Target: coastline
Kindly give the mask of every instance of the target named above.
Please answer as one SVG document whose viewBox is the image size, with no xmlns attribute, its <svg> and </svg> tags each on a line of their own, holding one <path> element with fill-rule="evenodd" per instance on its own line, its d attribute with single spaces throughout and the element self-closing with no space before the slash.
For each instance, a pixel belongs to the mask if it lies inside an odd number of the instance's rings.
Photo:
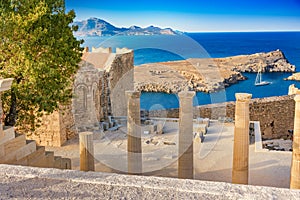
<svg viewBox="0 0 300 200">
<path fill-rule="evenodd" d="M 277 50 L 266 53 L 257 53 L 249 55 L 242 55 L 223 58 L 215 58 L 199 59 L 195 58 L 179 61 L 174 61 L 154 63 L 140 65 L 135 67 L 135 88 L 140 91 L 145 92 L 153 92 L 176 93 L 185 90 L 192 90 L 198 92 L 204 92 L 209 93 L 218 91 L 234 84 L 242 80 L 246 80 L 246 77 L 241 74 L 244 72 L 256 73 L 260 70 L 263 72 L 295 72 L 296 67 L 289 63 L 282 51 Z"/>
</svg>

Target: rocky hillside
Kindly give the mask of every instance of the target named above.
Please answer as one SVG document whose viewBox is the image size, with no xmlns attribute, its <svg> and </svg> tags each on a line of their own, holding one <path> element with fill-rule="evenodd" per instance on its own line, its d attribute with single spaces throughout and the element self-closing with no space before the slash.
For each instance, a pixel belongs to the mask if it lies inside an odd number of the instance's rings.
<svg viewBox="0 0 300 200">
<path fill-rule="evenodd" d="M 165 62 L 146 64 L 135 67 L 135 86 L 137 90 L 148 92 L 157 92 L 176 93 L 183 90 L 190 90 L 208 92 L 212 92 L 217 91 L 238 82 L 238 81 L 247 79 L 240 72 L 257 72 L 258 70 L 272 72 L 291 72 L 295 71 L 295 66 L 289 63 L 281 51 L 278 50 L 266 53 L 260 53 L 249 55 L 244 55 L 224 58 L 204 59 L 191 59 L 180 61 Z"/>
<path fill-rule="evenodd" d="M 220 67 L 223 68 L 227 68 L 231 70 L 242 72 L 257 72 L 260 70 L 263 72 L 294 72 L 296 68 L 295 66 L 290 64 L 286 58 L 283 52 L 279 50 L 275 50 L 277 51 L 273 51 L 265 53 L 258 53 L 250 55 L 243 55 L 224 58 L 221 58 L 213 59 L 216 64 Z"/>
<path fill-rule="evenodd" d="M 300 81 L 300 72 L 296 73 L 295 73 L 290 76 L 284 80 L 289 80 Z"/>
<path fill-rule="evenodd" d="M 173 29 L 167 28 L 161 29 L 161 28 L 153 26 L 148 26 L 150 27 L 143 28 L 136 26 L 132 26 L 128 28 L 122 28 L 116 27 L 109 23 L 101 19 L 95 18 L 91 18 L 86 20 L 74 22 L 73 25 L 74 25 L 78 26 L 78 30 L 74 34 L 77 36 L 111 36 L 119 34 L 120 35 L 163 35 L 161 34 L 168 35 L 174 35 L 178 33 L 178 32 L 171 30 Z"/>
</svg>

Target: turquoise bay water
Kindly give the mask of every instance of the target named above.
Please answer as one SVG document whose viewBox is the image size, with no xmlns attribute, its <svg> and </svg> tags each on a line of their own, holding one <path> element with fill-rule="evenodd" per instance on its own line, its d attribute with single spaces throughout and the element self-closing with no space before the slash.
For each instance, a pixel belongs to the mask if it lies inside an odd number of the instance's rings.
<svg viewBox="0 0 300 200">
<path fill-rule="evenodd" d="M 194 33 L 181 36 L 125 36 L 103 37 L 90 37 L 84 38 L 85 41 L 84 46 L 95 47 L 103 46 L 104 47 L 127 47 L 135 50 L 135 65 L 156 62 L 180 60 L 190 58 L 195 58 L 224 57 L 238 55 L 251 54 L 259 52 L 266 52 L 278 49 L 282 50 L 290 63 L 296 65 L 296 71 L 300 71 L 300 32 L 268 32 L 258 33 Z M 273 96 L 286 95 L 290 84 L 294 84 L 300 88 L 300 83 L 293 81 L 285 81 L 282 79 L 287 77 L 292 73 L 263 73 L 263 79 L 272 82 L 272 84 L 258 87 L 253 85 L 257 74 L 243 73 L 248 79 L 233 85 L 220 92 L 209 94 L 198 92 L 194 101 L 194 105 L 201 105 L 235 100 L 234 94 L 237 92 L 247 92 L 253 94 L 253 98 L 257 98 Z M 178 107 L 178 100 L 177 95 L 173 94 L 157 93 L 143 93 L 141 97 L 141 108 L 146 109 L 165 109 Z"/>
</svg>

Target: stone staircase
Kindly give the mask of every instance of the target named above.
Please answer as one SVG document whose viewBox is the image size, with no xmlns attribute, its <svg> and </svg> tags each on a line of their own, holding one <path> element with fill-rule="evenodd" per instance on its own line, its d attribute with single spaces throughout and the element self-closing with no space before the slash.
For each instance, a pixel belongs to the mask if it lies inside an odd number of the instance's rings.
<svg viewBox="0 0 300 200">
<path fill-rule="evenodd" d="M 44 146 L 38 146 L 34 140 L 26 140 L 25 135 L 20 135 L 15 132 L 13 127 L 4 127 L 3 131 L 0 131 L 0 164 L 8 164 L 28 166 L 48 168 L 71 169 L 71 160 L 67 158 L 63 158 L 59 156 L 54 156 L 54 152 L 46 151 Z"/>
</svg>

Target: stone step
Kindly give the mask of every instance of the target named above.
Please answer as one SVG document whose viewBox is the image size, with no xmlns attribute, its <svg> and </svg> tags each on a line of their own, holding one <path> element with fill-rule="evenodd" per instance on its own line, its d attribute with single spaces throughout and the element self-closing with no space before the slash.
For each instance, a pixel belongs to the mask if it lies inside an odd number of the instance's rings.
<svg viewBox="0 0 300 200">
<path fill-rule="evenodd" d="M 36 151 L 36 142 L 32 140 L 28 141 L 25 141 L 26 144 L 18 149 L 14 151 L 7 153 L 3 159 L 3 162 L 7 164 L 13 164 L 17 163 L 19 164 L 26 163 L 23 158 L 25 158 L 29 155 Z M 18 162 L 19 161 L 21 162 Z"/>
<path fill-rule="evenodd" d="M 29 155 L 37 150 L 37 148 L 36 141 L 32 140 L 27 140 L 26 142 L 26 146 L 23 147 L 18 150 L 16 155 L 16 159 L 19 160 Z"/>
<path fill-rule="evenodd" d="M 50 151 L 46 151 L 45 153 L 46 161 L 46 165 L 48 165 L 43 167 L 52 168 L 54 167 L 54 152 Z"/>
<path fill-rule="evenodd" d="M 44 161 L 45 157 L 45 147 L 43 146 L 37 146 L 37 150 L 31 154 L 27 156 L 27 160 L 28 166 L 40 167 L 43 163 L 41 162 Z"/>
<path fill-rule="evenodd" d="M 67 158 L 62 158 L 61 163 L 61 165 L 60 169 L 71 169 L 71 159 Z"/>
<path fill-rule="evenodd" d="M 14 163 L 12 164 L 20 165 L 29 166 L 38 167 L 36 166 L 31 164 L 34 163 L 36 161 L 37 161 L 42 158 L 45 157 L 45 147 L 41 147 L 37 146 L 35 151 L 32 153 L 18 160 Z"/>
<path fill-rule="evenodd" d="M 3 135 L 0 136 L 0 145 L 1 145 L 5 143 L 10 140 L 15 138 L 15 134 L 14 127 L 4 127 L 3 131 Z"/>
<path fill-rule="evenodd" d="M 37 146 L 36 141 L 34 140 L 26 140 L 26 136 L 23 134 L 16 134 L 13 127 L 4 127 L 4 131 L 0 133 L 0 164 L 9 164 L 29 166 L 37 167 L 52 168 L 67 169 L 71 169 L 71 160 L 67 158 L 62 158 L 59 156 L 54 156 L 54 152 L 46 152 L 44 146 Z"/>
<path fill-rule="evenodd" d="M 62 164 L 62 157 L 60 156 L 54 156 L 54 168 L 56 168 L 60 169 Z"/>
<path fill-rule="evenodd" d="M 26 145 L 26 140 L 25 135 L 18 135 L 18 136 L 12 139 L 11 139 L 0 145 L 0 164 L 2 159 L 3 161 L 5 155 L 5 158 L 8 155 L 16 151 L 20 148 L 21 148 Z"/>
<path fill-rule="evenodd" d="M 67 158 L 63 158 L 60 156 L 55 156 L 54 159 L 55 160 L 54 164 L 54 168 L 63 169 L 71 169 L 71 159 Z"/>
</svg>

